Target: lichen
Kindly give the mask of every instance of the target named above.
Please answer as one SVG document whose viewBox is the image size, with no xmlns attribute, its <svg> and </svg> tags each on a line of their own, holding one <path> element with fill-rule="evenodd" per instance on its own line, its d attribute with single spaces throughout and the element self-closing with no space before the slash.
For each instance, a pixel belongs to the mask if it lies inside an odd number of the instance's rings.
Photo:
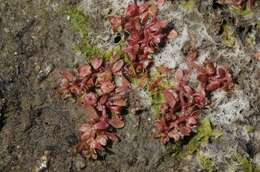
<svg viewBox="0 0 260 172">
<path fill-rule="evenodd" d="M 201 152 L 199 153 L 198 153 L 196 157 L 197 157 L 197 161 L 198 160 L 201 167 L 204 171 L 209 172 L 213 172 L 214 170 L 214 163 L 208 156 Z"/>
</svg>

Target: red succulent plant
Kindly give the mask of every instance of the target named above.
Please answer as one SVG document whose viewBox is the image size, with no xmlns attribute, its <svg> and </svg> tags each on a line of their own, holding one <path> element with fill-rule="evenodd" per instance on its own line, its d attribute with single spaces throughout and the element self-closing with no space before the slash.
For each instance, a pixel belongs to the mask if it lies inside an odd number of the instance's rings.
<svg viewBox="0 0 260 172">
<path fill-rule="evenodd" d="M 167 38 L 169 34 L 169 38 L 173 38 L 177 35 L 176 31 L 172 32 L 166 32 L 164 31 L 168 23 L 166 21 L 158 20 L 157 16 L 158 8 L 154 5 L 146 3 L 140 4 L 132 3 L 128 5 L 123 16 L 111 16 L 108 18 L 112 26 L 113 31 L 117 32 L 123 30 L 126 35 L 127 46 L 124 50 L 128 55 L 130 59 L 134 66 L 137 73 L 144 72 L 154 63 L 148 56 L 153 53 L 158 49 L 159 45 L 163 43 Z"/>
<path fill-rule="evenodd" d="M 177 82 L 175 88 L 171 89 L 167 89 L 163 91 L 164 102 L 161 104 L 160 111 L 160 118 L 155 123 L 155 136 L 161 138 L 161 142 L 165 144 L 171 139 L 177 141 L 188 135 L 192 134 L 192 129 L 196 126 L 199 120 L 199 115 L 198 111 L 206 106 L 208 101 L 207 98 L 207 94 L 219 88 L 229 89 L 233 86 L 231 75 L 228 70 L 223 67 L 214 65 L 212 62 L 207 59 L 204 62 L 203 66 L 198 65 L 192 60 L 188 59 L 188 65 L 191 69 L 184 71 L 186 70 L 177 69 L 175 73 L 174 81 Z M 188 82 L 188 75 L 194 68 L 197 73 L 197 78 L 199 82 L 199 86 L 195 89 L 190 86 Z"/>
<path fill-rule="evenodd" d="M 124 75 L 125 65 L 124 61 L 115 57 L 106 63 L 100 58 L 95 58 L 88 64 L 81 65 L 78 69 L 70 72 L 68 71 L 63 72 L 63 78 L 60 85 L 60 91 L 65 98 L 72 97 L 76 99 L 84 108 L 88 117 L 87 122 L 81 125 L 80 130 L 81 137 L 80 138 L 80 142 L 77 146 L 77 151 L 86 156 L 95 159 L 97 158 L 97 151 L 102 149 L 110 139 L 113 142 L 117 140 L 117 136 L 108 130 L 111 128 L 120 128 L 124 127 L 124 123 L 122 113 L 123 108 L 127 106 L 127 95 L 130 85 Z"/>
</svg>

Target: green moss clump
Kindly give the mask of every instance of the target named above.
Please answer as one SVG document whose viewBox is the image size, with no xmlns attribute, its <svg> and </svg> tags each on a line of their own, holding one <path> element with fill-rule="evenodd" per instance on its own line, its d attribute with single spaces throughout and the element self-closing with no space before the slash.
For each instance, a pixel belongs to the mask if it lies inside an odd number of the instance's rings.
<svg viewBox="0 0 260 172">
<path fill-rule="evenodd" d="M 230 27 L 228 24 L 224 24 L 223 28 L 224 32 L 223 31 L 222 37 L 224 45 L 228 46 L 229 47 L 233 47 L 235 45 L 236 41 L 236 40 Z"/>
<path fill-rule="evenodd" d="M 89 21 L 87 16 L 85 16 L 83 12 L 76 8 L 73 8 L 65 11 L 66 15 L 69 16 L 70 21 L 74 30 L 79 33 L 82 39 L 80 43 L 76 45 L 75 50 L 79 51 L 88 58 L 94 56 L 100 55 L 101 53 L 100 49 L 99 49 L 94 46 L 89 44 L 88 34 L 89 32 L 90 24 L 89 26 Z"/>
<path fill-rule="evenodd" d="M 259 31 L 260 29 L 260 21 L 259 19 L 256 23 L 256 27 Z"/>
<path fill-rule="evenodd" d="M 254 170 L 252 162 L 247 158 L 238 153 L 236 155 L 235 153 L 232 157 L 233 160 L 237 162 L 243 171 L 248 172 L 253 172 L 253 168 Z"/>
<path fill-rule="evenodd" d="M 90 29 L 89 20 L 87 16 L 85 16 L 83 12 L 76 8 L 71 8 L 73 9 L 66 10 L 65 14 L 70 17 L 69 18 L 73 29 L 80 34 L 81 38 L 82 38 L 80 43 L 75 46 L 75 50 L 79 51 L 89 60 L 91 57 L 96 56 L 103 58 L 104 60 L 108 60 L 115 54 L 116 54 L 124 59 L 126 63 L 129 63 L 129 60 L 127 56 L 123 51 L 124 43 L 123 41 L 120 41 L 117 46 L 111 49 L 105 51 L 105 50 L 98 48 L 94 45 L 89 44 L 89 31 Z"/>
<path fill-rule="evenodd" d="M 197 156 L 197 160 L 198 160 L 201 167 L 204 171 L 209 172 L 213 172 L 214 170 L 214 163 L 209 157 L 202 153 L 198 153 Z"/>
<path fill-rule="evenodd" d="M 83 39 L 87 39 L 88 37 L 88 30 L 89 26 L 88 17 L 84 15 L 84 13 L 76 8 L 71 8 L 73 9 L 70 9 L 66 11 L 66 15 L 68 15 L 70 20 L 72 24 L 73 29 L 77 32 L 79 32 L 79 33 Z"/>
<path fill-rule="evenodd" d="M 212 129 L 211 124 L 208 118 L 204 118 L 206 119 L 202 120 L 200 127 L 199 126 L 197 134 L 189 141 L 189 142 L 184 148 L 182 152 L 180 152 L 179 156 L 185 156 L 190 155 L 197 151 L 200 147 L 201 145 L 205 145 L 208 144 L 208 141 L 210 137 L 214 137 L 217 138 L 224 134 L 223 133 L 219 131 L 215 130 Z"/>
<path fill-rule="evenodd" d="M 153 91 L 155 92 L 148 92 L 151 94 L 149 94 L 151 99 L 151 103 L 154 110 L 158 118 L 161 116 L 159 116 L 160 114 L 160 107 L 163 101 L 164 100 L 162 95 L 161 92 L 157 91 Z"/>
<path fill-rule="evenodd" d="M 196 5 L 196 4 L 195 0 L 187 0 L 189 1 L 185 1 L 181 2 L 180 6 L 184 9 L 189 11 L 193 11 Z"/>
<path fill-rule="evenodd" d="M 248 125 L 244 127 L 244 130 L 248 133 L 253 133 L 255 131 L 255 127 Z"/>
<path fill-rule="evenodd" d="M 230 12 L 236 15 L 244 17 L 252 17 L 253 15 L 253 11 L 252 10 L 248 8 L 244 9 L 242 9 L 238 7 L 230 7 L 229 10 L 230 8 Z"/>
</svg>

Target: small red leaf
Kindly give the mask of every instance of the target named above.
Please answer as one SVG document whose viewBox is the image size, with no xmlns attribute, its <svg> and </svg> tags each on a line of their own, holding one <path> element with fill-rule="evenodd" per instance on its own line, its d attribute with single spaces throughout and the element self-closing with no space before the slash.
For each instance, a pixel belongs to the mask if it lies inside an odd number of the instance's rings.
<svg viewBox="0 0 260 172">
<path fill-rule="evenodd" d="M 178 35 L 178 34 L 175 29 L 172 29 L 169 33 L 167 37 L 169 39 L 175 39 Z"/>
<path fill-rule="evenodd" d="M 173 93 L 172 90 L 167 90 L 169 89 L 165 90 L 163 94 L 164 94 L 165 100 L 168 105 L 172 108 L 174 108 L 175 107 L 177 102 L 176 98 Z"/>
<path fill-rule="evenodd" d="M 138 15 L 138 6 L 132 3 L 133 4 L 129 4 L 127 8 L 125 13 L 126 17 L 132 17 L 136 15 Z"/>
<path fill-rule="evenodd" d="M 91 92 L 83 96 L 85 106 L 86 105 L 91 105 L 91 106 L 95 105 L 97 101 L 97 97 L 95 93 Z"/>
<path fill-rule="evenodd" d="M 101 88 L 103 94 L 106 94 L 111 92 L 115 89 L 115 85 L 111 82 L 109 81 L 102 83 Z"/>
<path fill-rule="evenodd" d="M 117 128 L 123 128 L 124 126 L 124 121 L 117 116 L 113 116 L 112 119 L 109 120 L 109 123 L 112 127 Z"/>
<path fill-rule="evenodd" d="M 110 125 L 106 122 L 104 121 L 100 121 L 98 122 L 94 125 L 95 130 L 96 129 L 99 130 L 103 130 L 108 128 L 109 126 Z"/>
<path fill-rule="evenodd" d="M 121 27 L 123 23 L 122 18 L 121 16 L 109 16 L 108 19 L 111 25 L 114 32 L 117 32 L 121 30 L 122 28 Z"/>
<path fill-rule="evenodd" d="M 100 58 L 96 58 L 92 60 L 91 59 L 91 63 L 92 67 L 96 70 L 98 69 L 102 66 L 103 60 Z"/>
<path fill-rule="evenodd" d="M 214 80 L 216 81 L 211 81 L 207 86 L 207 88 L 206 86 L 207 91 L 214 91 L 219 88 L 221 87 L 221 82 L 218 80 Z"/>
<path fill-rule="evenodd" d="M 117 61 L 117 62 L 113 64 L 112 68 L 112 72 L 115 73 L 121 70 L 124 64 L 124 61 L 122 60 L 121 60 Z"/>
<path fill-rule="evenodd" d="M 91 68 L 91 66 L 89 65 L 82 65 L 84 66 L 80 66 L 78 70 L 79 72 L 79 77 L 82 78 L 83 78 L 91 74 L 92 73 Z"/>
<path fill-rule="evenodd" d="M 95 109 L 91 106 L 87 105 L 86 107 L 85 105 L 85 111 L 88 116 L 89 114 L 89 118 L 92 120 L 97 120 L 99 117 Z"/>
</svg>

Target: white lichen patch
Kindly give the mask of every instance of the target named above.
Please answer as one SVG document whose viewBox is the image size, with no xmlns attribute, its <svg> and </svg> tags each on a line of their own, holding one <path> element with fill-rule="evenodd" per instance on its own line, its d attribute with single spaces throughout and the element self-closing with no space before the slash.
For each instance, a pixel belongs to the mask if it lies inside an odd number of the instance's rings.
<svg viewBox="0 0 260 172">
<path fill-rule="evenodd" d="M 183 46 L 185 42 L 189 40 L 188 29 L 186 25 L 183 29 L 183 30 L 175 40 L 170 40 L 162 50 L 161 52 L 155 55 L 154 56 L 155 65 L 164 65 L 168 67 L 175 68 L 184 62 L 184 57 L 181 51 L 181 47 Z"/>
<path fill-rule="evenodd" d="M 48 157 L 50 153 L 49 151 L 45 151 L 44 153 L 40 158 L 36 164 L 38 165 L 34 168 L 34 170 L 35 172 L 39 172 L 47 169 L 48 167 L 48 160 L 49 162 Z"/>
<path fill-rule="evenodd" d="M 250 115 L 250 104 L 248 99 L 246 95 L 240 90 L 236 90 L 232 92 L 231 97 L 227 97 L 227 93 L 221 90 L 222 91 L 217 91 L 213 93 L 212 99 L 213 105 L 213 111 L 209 116 L 213 124 L 218 125 L 225 125 L 233 123 L 239 120 L 242 121 L 248 116 Z"/>
</svg>

